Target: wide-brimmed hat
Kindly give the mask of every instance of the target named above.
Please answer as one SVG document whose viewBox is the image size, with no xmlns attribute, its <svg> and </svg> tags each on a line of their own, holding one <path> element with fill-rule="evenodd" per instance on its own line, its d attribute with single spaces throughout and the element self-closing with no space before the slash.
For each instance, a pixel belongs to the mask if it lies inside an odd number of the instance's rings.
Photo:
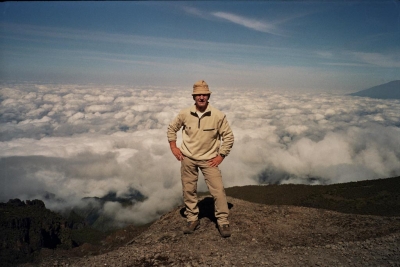
<svg viewBox="0 0 400 267">
<path fill-rule="evenodd" d="M 209 90 L 208 84 L 203 80 L 199 80 L 201 81 L 197 81 L 193 86 L 193 91 L 192 95 L 205 94 L 209 94 L 213 93 Z"/>
</svg>

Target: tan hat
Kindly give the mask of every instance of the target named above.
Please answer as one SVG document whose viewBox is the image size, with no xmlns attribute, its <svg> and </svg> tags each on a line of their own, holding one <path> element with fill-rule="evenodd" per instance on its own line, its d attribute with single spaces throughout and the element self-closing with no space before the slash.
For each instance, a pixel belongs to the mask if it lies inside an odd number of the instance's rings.
<svg viewBox="0 0 400 267">
<path fill-rule="evenodd" d="M 193 94 L 191 95 L 206 94 L 210 94 L 213 92 L 209 91 L 209 89 L 208 84 L 203 80 L 199 80 L 201 81 L 197 81 L 193 86 Z"/>
</svg>

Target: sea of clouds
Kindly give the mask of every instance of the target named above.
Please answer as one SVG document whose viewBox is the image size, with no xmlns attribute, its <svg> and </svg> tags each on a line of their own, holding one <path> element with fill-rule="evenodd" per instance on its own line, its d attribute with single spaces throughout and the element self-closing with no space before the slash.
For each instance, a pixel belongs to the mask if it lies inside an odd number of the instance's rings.
<svg viewBox="0 0 400 267">
<path fill-rule="evenodd" d="M 59 210 L 81 204 L 83 197 L 101 197 L 112 191 L 123 197 L 133 191 L 138 191 L 147 199 L 125 209 L 118 202 L 107 202 L 102 212 L 119 222 L 134 223 L 147 223 L 181 203 L 180 163 L 171 154 L 166 136 L 167 126 L 182 108 L 192 105 L 191 88 L 162 88 L 118 86 L 29 84 L 9 84 L 1 86 L 0 103 L 0 201 L 5 202 L 12 198 L 29 199 L 39 198 L 44 200 L 48 209 Z M 225 88 L 214 88 L 210 103 L 226 114 L 235 136 L 235 143 L 231 153 L 221 165 L 225 187 L 271 183 L 328 184 L 400 176 L 400 100 L 382 100 L 324 93 L 297 93 Z M 206 185 L 200 176 L 199 191 L 206 191 Z M 43 198 L 50 193 L 56 198 Z"/>
</svg>

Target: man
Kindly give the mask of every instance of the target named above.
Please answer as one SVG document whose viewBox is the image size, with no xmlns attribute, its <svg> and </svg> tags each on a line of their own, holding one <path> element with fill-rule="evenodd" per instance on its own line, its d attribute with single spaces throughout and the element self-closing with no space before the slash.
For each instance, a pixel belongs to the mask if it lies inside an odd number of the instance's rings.
<svg viewBox="0 0 400 267">
<path fill-rule="evenodd" d="M 167 135 L 171 150 L 173 154 L 181 163 L 181 176 L 183 191 L 183 197 L 186 209 L 185 214 L 187 219 L 187 223 L 183 230 L 184 234 L 191 234 L 198 228 L 200 223 L 198 217 L 199 212 L 197 194 L 198 171 L 201 170 L 203 174 L 209 190 L 214 199 L 215 215 L 217 219 L 218 227 L 220 233 L 222 237 L 229 237 L 231 234 L 228 218 L 229 212 L 225 192 L 222 181 L 222 176 L 218 167 L 229 153 L 233 145 L 234 137 L 231 129 L 227 121 L 225 114 L 210 105 L 208 101 L 210 99 L 211 93 L 206 82 L 202 80 L 195 83 L 193 87 L 193 95 L 194 105 L 181 111 L 168 127 Z M 176 145 L 177 133 L 182 127 L 182 144 L 180 150 Z"/>
</svg>

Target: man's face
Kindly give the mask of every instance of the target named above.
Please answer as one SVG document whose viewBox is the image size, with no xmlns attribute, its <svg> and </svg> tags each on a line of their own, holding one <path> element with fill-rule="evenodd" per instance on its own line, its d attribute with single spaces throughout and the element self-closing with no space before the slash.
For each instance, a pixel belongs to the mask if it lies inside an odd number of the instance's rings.
<svg viewBox="0 0 400 267">
<path fill-rule="evenodd" d="M 207 94 L 197 94 L 199 95 L 194 95 L 195 104 L 198 109 L 203 109 L 207 107 L 207 104 L 209 99 L 209 95 Z"/>
</svg>

